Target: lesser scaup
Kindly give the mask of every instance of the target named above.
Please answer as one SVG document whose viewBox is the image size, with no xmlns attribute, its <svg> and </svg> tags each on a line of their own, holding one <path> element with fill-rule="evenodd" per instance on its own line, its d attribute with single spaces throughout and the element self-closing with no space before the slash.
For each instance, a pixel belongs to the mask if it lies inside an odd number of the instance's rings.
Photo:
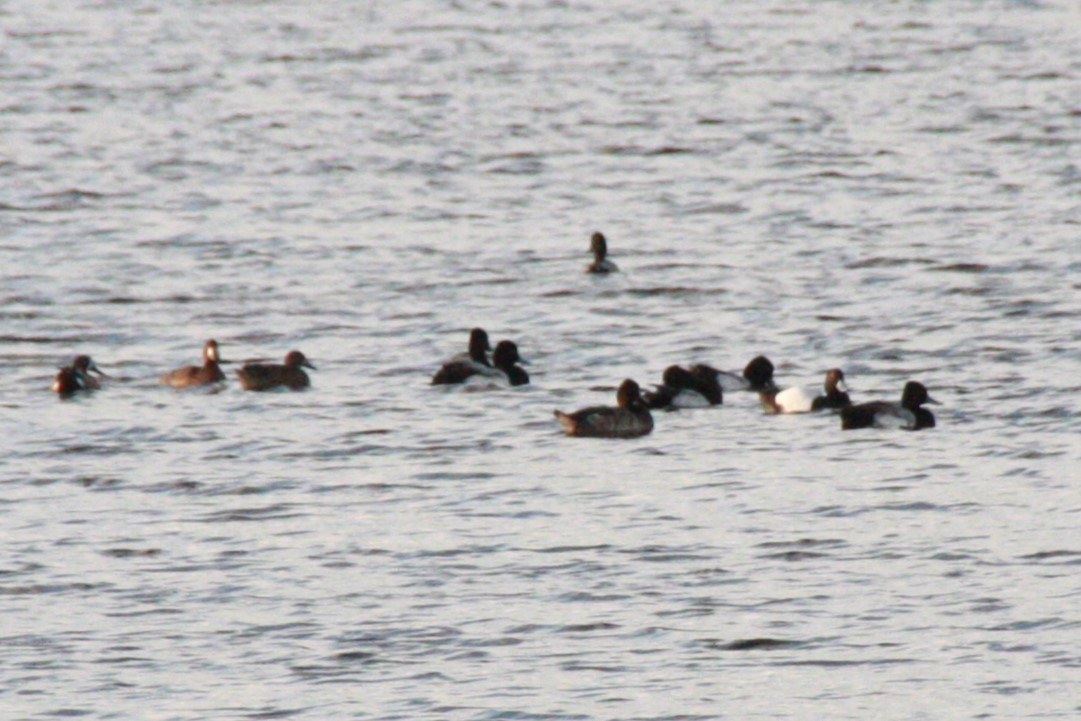
<svg viewBox="0 0 1081 721">
<path fill-rule="evenodd" d="M 727 392 L 742 390 L 759 392 L 763 391 L 776 390 L 776 386 L 773 378 L 774 366 L 770 360 L 762 354 L 748 362 L 741 374 L 726 372 L 719 372 L 718 377 L 723 390 Z"/>
<path fill-rule="evenodd" d="M 297 350 L 292 350 L 286 355 L 283 364 L 270 364 L 250 363 L 237 370 L 236 373 L 243 389 L 251 391 L 265 391 L 280 387 L 285 387 L 296 390 L 310 386 L 310 379 L 302 367 L 317 369 L 306 358 L 303 353 Z"/>
<path fill-rule="evenodd" d="M 464 354 L 457 354 L 446 361 L 440 369 L 436 372 L 431 381 L 432 385 L 462 383 L 468 378 L 484 369 L 490 369 L 491 365 L 485 353 L 491 349 L 488 335 L 484 329 L 478 327 L 473 329 L 470 334 L 468 352 Z"/>
<path fill-rule="evenodd" d="M 688 370 L 676 365 L 666 368 L 662 377 L 662 385 L 658 386 L 656 391 L 643 394 L 644 401 L 650 409 L 668 408 L 673 410 L 681 408 L 698 408 L 721 404 L 723 400 L 723 390 L 719 380 L 721 373 L 710 366 L 697 363 Z"/>
<path fill-rule="evenodd" d="M 209 385 L 223 382 L 226 378 L 219 365 L 221 361 L 217 342 L 211 339 L 206 341 L 203 351 L 204 362 L 202 366 L 185 366 L 166 373 L 161 378 L 161 383 L 176 388 Z"/>
<path fill-rule="evenodd" d="M 520 358 L 516 344 L 508 340 L 503 340 L 498 343 L 493 354 L 493 364 L 495 368 L 504 373 L 508 382 L 513 386 L 525 385 L 530 382 L 527 372 L 515 363 L 526 362 Z"/>
<path fill-rule="evenodd" d="M 907 430 L 917 430 L 936 427 L 935 417 L 930 411 L 921 407 L 924 404 L 939 404 L 930 397 L 925 386 L 915 381 L 908 381 L 904 387 L 900 403 L 878 401 L 849 406 L 841 410 L 841 428 L 846 430 L 870 427 L 883 428 L 899 428 Z"/>
<path fill-rule="evenodd" d="M 634 380 L 626 379 L 620 386 L 617 392 L 617 407 L 601 406 L 588 407 L 569 414 L 556 410 L 554 413 L 568 436 L 590 437 L 625 438 L 639 437 L 651 433 L 654 424 L 650 411 L 641 398 L 639 386 Z"/>
</svg>

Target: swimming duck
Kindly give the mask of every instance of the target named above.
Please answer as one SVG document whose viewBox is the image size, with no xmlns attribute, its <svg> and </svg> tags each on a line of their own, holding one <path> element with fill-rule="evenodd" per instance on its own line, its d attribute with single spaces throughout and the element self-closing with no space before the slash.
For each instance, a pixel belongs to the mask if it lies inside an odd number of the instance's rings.
<svg viewBox="0 0 1081 721">
<path fill-rule="evenodd" d="M 569 414 L 556 410 L 554 414 L 561 424 L 565 433 L 569 436 L 589 437 L 630 438 L 646 435 L 652 431 L 654 423 L 649 409 L 640 397 L 640 388 L 635 381 L 628 379 L 623 381 L 617 392 L 617 407 L 601 406 L 588 407 Z"/>
<path fill-rule="evenodd" d="M 904 387 L 900 404 L 878 401 L 849 406 L 841 409 L 841 428 L 846 430 L 870 427 L 883 428 L 899 428 L 907 430 L 917 430 L 936 427 L 935 417 L 930 411 L 921 407 L 924 404 L 939 404 L 930 397 L 926 388 L 919 382 L 909 380 Z"/>
<path fill-rule="evenodd" d="M 217 342 L 211 339 L 206 341 L 203 351 L 204 364 L 200 366 L 185 366 L 166 373 L 161 378 L 161 383 L 176 388 L 183 388 L 195 386 L 209 385 L 223 382 L 226 378 L 219 365 L 221 361 Z"/>
<path fill-rule="evenodd" d="M 719 405 L 723 403 L 723 387 L 720 381 L 722 372 L 706 364 L 696 364 L 691 366 L 690 371 L 696 382 L 696 389 L 706 400 L 711 405 Z"/>
<path fill-rule="evenodd" d="M 250 363 L 237 370 L 236 373 L 243 389 L 251 391 L 263 391 L 285 386 L 294 390 L 305 388 L 310 385 L 310 379 L 302 367 L 317 369 L 306 358 L 303 353 L 297 350 L 292 350 L 285 357 L 283 365 Z"/>
<path fill-rule="evenodd" d="M 62 396 L 68 396 L 80 390 L 95 390 L 101 387 L 98 379 L 88 373 L 93 372 L 102 377 L 109 377 L 100 370 L 88 355 L 76 355 L 70 365 L 60 368 L 52 383 L 51 390 Z"/>
<path fill-rule="evenodd" d="M 492 350 L 488 335 L 484 329 L 478 327 L 471 330 L 468 345 L 468 350 L 464 353 L 458 354 L 451 359 L 468 359 L 481 365 L 486 366 L 490 365 L 486 352 Z"/>
<path fill-rule="evenodd" d="M 594 232 L 591 237 L 590 251 L 594 256 L 594 261 L 586 267 L 586 272 L 594 274 L 606 274 L 618 271 L 618 267 L 611 261 L 606 259 L 607 253 L 607 245 L 605 236 L 600 232 Z"/>
<path fill-rule="evenodd" d="M 703 401 L 700 394 L 693 390 L 694 380 L 689 371 L 679 365 L 673 365 L 666 368 L 662 375 L 662 384 L 653 392 L 648 391 L 642 394 L 643 401 L 649 409 L 675 409 L 677 400 L 681 395 L 691 403 L 693 396 L 697 396 Z"/>
<path fill-rule="evenodd" d="M 782 391 L 770 390 L 760 391 L 760 397 L 764 410 L 771 414 L 786 414 L 812 412 L 827 409 L 840 409 L 851 405 L 842 369 L 833 368 L 827 371 L 824 382 L 824 394 L 818 394 L 813 389 L 801 387 L 792 387 Z"/>
<path fill-rule="evenodd" d="M 507 382 L 513 386 L 529 384 L 529 377 L 525 370 L 516 364 L 526 362 L 520 358 L 516 344 L 508 340 L 498 342 L 492 357 L 493 367 L 468 360 L 462 360 L 444 365 L 432 380 L 432 384 L 461 384 L 477 379 L 485 379 L 496 383 Z"/>
<path fill-rule="evenodd" d="M 774 366 L 767 357 L 761 355 L 752 359 L 745 367 L 741 374 L 726 372 L 719 372 L 718 376 L 720 384 L 725 392 L 741 390 L 746 390 L 759 392 L 763 391 L 776 390 L 776 385 L 773 378 Z"/>
<path fill-rule="evenodd" d="M 662 385 L 653 392 L 648 392 L 643 395 L 644 402 L 651 409 L 667 408 L 673 410 L 681 408 L 698 408 L 721 404 L 723 400 L 723 390 L 719 380 L 721 372 L 707 365 L 697 363 L 688 370 L 676 365 L 666 368 L 662 377 Z"/>
<path fill-rule="evenodd" d="M 463 383 L 467 378 L 479 372 L 479 368 L 490 369 L 491 365 L 485 352 L 491 350 L 488 334 L 484 330 L 478 327 L 473 329 L 470 334 L 468 352 L 455 355 L 444 363 L 432 378 L 431 385 Z"/>
<path fill-rule="evenodd" d="M 526 371 L 516 364 L 523 361 L 520 357 L 516 344 L 509 340 L 505 340 L 498 343 L 493 354 L 493 362 L 495 369 L 502 372 L 511 386 L 527 385 L 531 381 Z"/>
</svg>

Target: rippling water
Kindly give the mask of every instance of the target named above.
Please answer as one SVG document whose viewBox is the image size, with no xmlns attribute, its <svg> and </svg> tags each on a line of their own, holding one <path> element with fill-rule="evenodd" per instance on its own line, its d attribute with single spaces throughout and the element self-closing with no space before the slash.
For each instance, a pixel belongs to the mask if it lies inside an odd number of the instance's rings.
<svg viewBox="0 0 1081 721">
<path fill-rule="evenodd" d="M 0 6 L 0 239 L 4 553 L 0 569 L 0 716 L 7 718 L 920 719 L 1077 717 L 1081 649 L 1079 375 L 1081 368 L 1081 13 L 1072 2 L 458 3 L 106 2 L 14 2 Z M 892 398 L 914 377 L 942 401 L 936 431 L 840 433 L 836 417 L 765 417 L 751 394 L 732 394 L 719 409 L 659 415 L 653 435 L 625 443 L 562 438 L 550 411 L 609 401 L 624 376 L 654 384 L 667 364 L 703 361 L 734 370 L 760 352 L 775 360 L 781 383 L 818 383 L 826 367 L 843 366 L 857 399 Z M 156 383 L 163 370 L 196 361 L 205 338 L 218 338 L 225 358 L 276 357 L 300 347 L 318 367 L 308 393 L 176 392 Z M 427 378 L 477 324 L 519 344 L 535 382 L 516 390 L 430 388 Z M 94 395 L 59 403 L 47 389 L 56 364 L 85 351 L 114 378 Z M 589 234 L 605 230 L 621 275 L 585 277 Z"/>
</svg>

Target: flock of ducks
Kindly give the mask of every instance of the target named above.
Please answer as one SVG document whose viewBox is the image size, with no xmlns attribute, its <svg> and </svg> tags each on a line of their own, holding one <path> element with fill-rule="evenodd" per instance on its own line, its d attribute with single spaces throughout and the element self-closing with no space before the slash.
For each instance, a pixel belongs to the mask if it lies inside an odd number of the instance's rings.
<svg viewBox="0 0 1081 721">
<path fill-rule="evenodd" d="M 258 363 L 247 363 L 235 372 L 242 388 L 249 391 L 265 391 L 283 388 L 299 390 L 310 386 L 310 379 L 304 368 L 316 369 L 301 352 L 294 349 L 286 355 L 283 364 Z M 225 382 L 226 377 L 220 366 L 228 361 L 221 360 L 217 342 L 212 339 L 205 342 L 203 353 L 204 362 L 202 366 L 184 366 L 164 374 L 160 379 L 162 384 L 177 388 L 186 388 L 216 385 Z M 98 390 L 101 386 L 100 378 L 108 378 L 87 355 L 77 355 L 69 365 L 59 369 L 50 389 L 64 399 L 82 391 Z"/>
<path fill-rule="evenodd" d="M 912 380 L 905 385 L 900 403 L 881 401 L 853 404 L 848 393 L 843 370 L 836 368 L 826 371 L 822 392 L 802 387 L 779 388 L 773 379 L 774 365 L 766 356 L 758 356 L 750 361 L 740 374 L 721 371 L 703 363 L 685 368 L 674 364 L 665 369 L 661 382 L 654 390 L 643 392 L 637 382 L 626 378 L 617 389 L 616 406 L 591 406 L 571 413 L 555 410 L 555 416 L 568 436 L 631 438 L 649 434 L 655 428 L 652 411 L 710 407 L 722 404 L 725 392 L 743 390 L 757 392 L 764 411 L 770 414 L 787 414 L 833 411 L 840 415 L 842 430 L 872 427 L 917 430 L 935 427 L 935 417 L 923 405 L 936 403 L 921 383 Z M 486 354 L 490 347 L 487 332 L 480 328 L 471 330 L 468 351 L 451 358 L 436 372 L 430 383 L 436 385 L 467 383 L 475 379 L 504 381 L 512 385 L 529 383 L 528 374 L 514 363 L 520 362 L 516 345 L 509 340 L 498 343 L 490 363 Z M 507 355 L 501 360 L 501 349 L 505 349 Z"/>
<path fill-rule="evenodd" d="M 763 355 L 752 359 L 740 374 L 720 371 L 708 365 L 668 366 L 655 390 L 643 392 L 636 381 L 626 378 L 617 389 L 616 406 L 592 406 L 570 413 L 554 412 L 566 435 L 584 437 L 631 438 L 649 434 L 654 428 L 652 411 L 722 405 L 724 393 L 739 390 L 756 391 L 765 413 L 781 414 L 829 411 L 838 413 L 843 430 L 873 427 L 918 430 L 935 427 L 935 417 L 922 405 L 936 404 L 922 384 L 913 380 L 906 383 L 899 403 L 880 401 L 853 404 L 847 392 L 843 370 L 835 368 L 826 372 L 822 393 L 802 387 L 780 389 L 773 380 L 774 364 Z M 514 341 L 502 340 L 492 349 L 487 332 L 479 327 L 471 331 L 467 351 L 448 359 L 431 378 L 431 385 L 464 384 L 478 379 L 518 386 L 530 383 L 529 375 L 519 364 L 524 362 Z M 300 390 L 311 385 L 304 368 L 316 369 L 301 352 L 295 349 L 286 355 L 283 364 L 247 363 L 235 372 L 243 390 L 266 391 L 281 388 Z M 202 366 L 183 366 L 161 376 L 161 383 L 176 388 L 215 386 L 226 381 L 217 342 L 212 339 L 205 342 Z M 56 375 L 51 390 L 63 397 L 102 387 L 99 378 L 108 378 L 87 355 L 78 355 Z M 607 240 L 601 232 L 594 232 L 589 246 L 594 259 L 585 272 L 602 275 L 619 271 L 616 265 L 607 258 Z"/>
</svg>

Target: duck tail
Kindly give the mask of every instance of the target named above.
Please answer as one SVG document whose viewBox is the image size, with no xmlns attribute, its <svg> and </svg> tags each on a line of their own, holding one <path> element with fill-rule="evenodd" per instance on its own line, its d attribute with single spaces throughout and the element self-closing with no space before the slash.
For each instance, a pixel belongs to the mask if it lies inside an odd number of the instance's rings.
<svg viewBox="0 0 1081 721">
<path fill-rule="evenodd" d="M 570 415 L 555 409 L 554 414 L 555 418 L 559 421 L 562 426 L 564 431 L 568 434 L 572 434 L 575 432 L 577 425 L 574 419 Z"/>
</svg>

